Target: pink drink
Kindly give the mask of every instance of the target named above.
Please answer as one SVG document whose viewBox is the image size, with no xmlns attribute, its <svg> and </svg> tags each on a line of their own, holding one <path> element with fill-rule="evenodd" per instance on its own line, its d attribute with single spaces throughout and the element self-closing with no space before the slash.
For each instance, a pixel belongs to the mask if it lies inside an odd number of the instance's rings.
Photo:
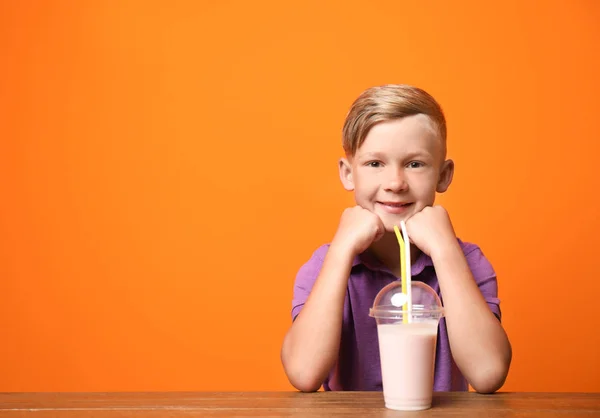
<svg viewBox="0 0 600 418">
<path fill-rule="evenodd" d="M 369 313 L 377 322 L 385 406 L 390 409 L 403 410 L 419 410 L 431 408 L 432 401 L 435 357 L 438 323 L 445 313 L 438 295 L 432 288 L 423 282 L 413 281 L 411 285 L 410 300 L 399 279 L 384 287 L 378 294 Z"/>
<path fill-rule="evenodd" d="M 381 362 L 384 400 L 387 408 L 399 410 L 421 410 L 431 408 L 433 385 L 435 352 L 438 321 L 405 323 L 378 324 L 378 333 Z"/>
</svg>

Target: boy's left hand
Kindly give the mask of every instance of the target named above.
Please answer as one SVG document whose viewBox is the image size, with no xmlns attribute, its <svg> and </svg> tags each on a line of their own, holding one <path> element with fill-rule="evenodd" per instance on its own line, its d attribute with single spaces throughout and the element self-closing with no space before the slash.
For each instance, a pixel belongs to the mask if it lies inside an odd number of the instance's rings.
<svg viewBox="0 0 600 418">
<path fill-rule="evenodd" d="M 414 215 L 406 221 L 407 232 L 410 239 L 419 249 L 432 258 L 449 246 L 457 245 L 456 236 L 448 213 L 442 206 L 437 205 L 426 207 Z"/>
</svg>

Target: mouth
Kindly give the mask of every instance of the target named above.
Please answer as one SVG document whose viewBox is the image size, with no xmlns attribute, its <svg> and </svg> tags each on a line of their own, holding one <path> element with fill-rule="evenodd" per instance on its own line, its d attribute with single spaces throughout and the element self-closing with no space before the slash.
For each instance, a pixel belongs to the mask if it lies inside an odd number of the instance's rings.
<svg viewBox="0 0 600 418">
<path fill-rule="evenodd" d="M 414 202 L 377 202 L 377 204 L 383 208 L 387 212 L 393 214 L 401 214 L 406 212 L 411 206 Z"/>
</svg>

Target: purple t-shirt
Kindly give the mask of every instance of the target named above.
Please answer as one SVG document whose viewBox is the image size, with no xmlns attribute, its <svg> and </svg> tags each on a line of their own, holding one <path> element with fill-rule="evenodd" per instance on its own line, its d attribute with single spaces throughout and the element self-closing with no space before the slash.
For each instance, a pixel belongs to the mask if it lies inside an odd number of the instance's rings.
<svg viewBox="0 0 600 418">
<path fill-rule="evenodd" d="M 325 381 L 324 390 L 371 391 L 382 391 L 382 382 L 376 320 L 368 315 L 378 291 L 398 278 L 373 256 L 366 252 L 355 258 L 353 262 L 344 304 L 341 341 L 338 362 Z M 441 319 L 439 326 L 436 353 L 434 383 L 434 391 L 466 391 L 468 387 L 467 382 L 454 362 L 450 348 L 445 319 Z M 497 282 L 494 270 L 478 246 L 458 240 L 476 282 L 492 312 L 500 319 L 501 313 L 497 296 Z M 315 251 L 310 260 L 301 267 L 296 277 L 292 307 L 292 316 L 294 320 L 303 307 L 319 273 L 330 245 L 323 245 Z M 412 266 L 412 280 L 422 281 L 432 287 L 443 300 L 431 258 L 422 253 Z"/>
</svg>

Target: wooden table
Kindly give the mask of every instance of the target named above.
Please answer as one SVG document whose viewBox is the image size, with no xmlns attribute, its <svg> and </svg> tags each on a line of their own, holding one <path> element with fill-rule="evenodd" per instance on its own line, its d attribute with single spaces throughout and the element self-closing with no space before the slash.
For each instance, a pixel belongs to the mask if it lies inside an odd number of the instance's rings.
<svg viewBox="0 0 600 418">
<path fill-rule="evenodd" d="M 128 393 L 0 393 L 0 418 L 35 417 L 41 418 L 54 417 L 198 417 L 413 417 L 557 417 L 565 418 L 600 417 L 600 393 L 499 393 L 492 395 L 481 395 L 473 393 L 435 393 L 433 409 L 416 412 L 404 412 L 389 410 L 384 407 L 382 392 L 321 392 L 308 394 L 293 392 L 243 392 L 221 393 L 199 392 L 167 392 L 145 393 L 132 392 Z"/>
</svg>

